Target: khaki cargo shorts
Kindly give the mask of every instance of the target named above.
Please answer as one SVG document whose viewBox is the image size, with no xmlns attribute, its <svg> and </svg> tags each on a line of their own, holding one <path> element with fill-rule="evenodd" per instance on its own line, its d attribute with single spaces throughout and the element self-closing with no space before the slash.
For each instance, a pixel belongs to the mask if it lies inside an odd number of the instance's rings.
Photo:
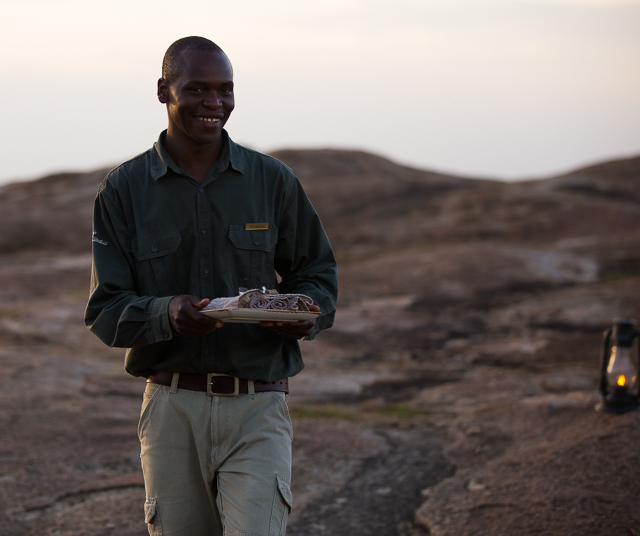
<svg viewBox="0 0 640 536">
<path fill-rule="evenodd" d="M 141 444 L 141 457 L 146 491 L 145 518 L 151 536 L 261 536 L 284 535 L 292 501 L 290 488 L 292 427 L 284 392 L 263 392 L 232 397 L 209 396 L 204 392 L 179 389 L 174 392 L 169 387 L 148 382 L 144 395 L 138 431 Z"/>
</svg>

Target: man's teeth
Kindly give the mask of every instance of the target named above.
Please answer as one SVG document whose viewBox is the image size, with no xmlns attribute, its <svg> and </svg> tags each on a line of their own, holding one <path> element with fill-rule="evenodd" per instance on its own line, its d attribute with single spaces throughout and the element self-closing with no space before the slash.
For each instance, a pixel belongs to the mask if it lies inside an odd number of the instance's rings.
<svg viewBox="0 0 640 536">
<path fill-rule="evenodd" d="M 220 121 L 220 119 L 218 118 L 212 118 L 202 117 L 198 117 L 198 119 L 205 122 L 216 123 Z"/>
</svg>

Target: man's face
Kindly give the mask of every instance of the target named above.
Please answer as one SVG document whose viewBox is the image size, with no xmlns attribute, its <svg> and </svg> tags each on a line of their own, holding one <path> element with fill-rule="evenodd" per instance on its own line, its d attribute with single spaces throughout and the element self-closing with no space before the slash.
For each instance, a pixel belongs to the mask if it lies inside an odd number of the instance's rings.
<svg viewBox="0 0 640 536">
<path fill-rule="evenodd" d="M 232 68 L 225 53 L 188 49 L 182 53 L 180 73 L 170 85 L 163 78 L 158 81 L 158 97 L 161 103 L 166 104 L 169 122 L 168 135 L 202 145 L 214 144 L 221 139 L 222 130 L 234 108 L 233 77 Z"/>
</svg>

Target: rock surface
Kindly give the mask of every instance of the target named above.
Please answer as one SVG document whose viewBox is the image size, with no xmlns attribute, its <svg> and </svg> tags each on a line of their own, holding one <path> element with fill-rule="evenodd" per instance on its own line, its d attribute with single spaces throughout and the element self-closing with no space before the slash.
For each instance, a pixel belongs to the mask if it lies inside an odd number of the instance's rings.
<svg viewBox="0 0 640 536">
<path fill-rule="evenodd" d="M 303 347 L 307 368 L 291 381 L 290 407 L 294 424 L 294 501 L 288 534 L 301 536 L 608 535 L 640 535 L 640 450 L 640 412 L 617 415 L 596 412 L 601 332 L 617 317 L 640 319 L 640 158 L 605 163 L 555 178 L 513 184 L 453 177 L 407 168 L 363 152 L 323 151 L 284 151 L 276 155 L 295 170 L 322 217 L 339 259 L 341 293 L 335 327 Z M 136 429 L 143 384 L 122 371 L 122 350 L 104 348 L 82 325 L 89 280 L 92 201 L 104 171 L 87 174 L 64 174 L 0 188 L 0 530 L 1 536 L 52 535 L 143 535 L 143 489 Z"/>
</svg>

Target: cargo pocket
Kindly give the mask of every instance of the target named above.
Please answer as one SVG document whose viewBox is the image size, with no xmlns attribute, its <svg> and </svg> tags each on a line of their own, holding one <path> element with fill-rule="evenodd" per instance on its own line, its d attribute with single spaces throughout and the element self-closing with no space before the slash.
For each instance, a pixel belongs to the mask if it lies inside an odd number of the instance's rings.
<svg viewBox="0 0 640 536">
<path fill-rule="evenodd" d="M 162 526 L 158 512 L 157 503 L 157 498 L 155 497 L 151 498 L 147 496 L 144 507 L 145 511 L 145 523 L 147 523 L 150 536 L 162 536 L 163 532 L 162 530 Z"/>
<path fill-rule="evenodd" d="M 292 508 L 292 494 L 290 490 L 290 484 L 278 475 L 276 475 L 276 492 L 274 498 L 270 525 L 269 536 L 285 536 L 288 516 Z"/>
<path fill-rule="evenodd" d="M 138 262 L 137 267 L 138 281 L 142 294 L 157 296 L 167 296 L 180 294 L 186 292 L 186 284 L 184 262 L 182 251 L 180 247 L 181 241 L 181 236 L 178 229 L 139 238 L 132 242 L 132 251 Z"/>
<path fill-rule="evenodd" d="M 231 225 L 229 229 L 228 275 L 232 282 L 232 287 L 259 288 L 263 286 L 270 288 L 275 288 L 276 281 L 274 264 L 275 246 L 277 239 L 277 229 L 246 230 L 243 226 Z"/>
</svg>

